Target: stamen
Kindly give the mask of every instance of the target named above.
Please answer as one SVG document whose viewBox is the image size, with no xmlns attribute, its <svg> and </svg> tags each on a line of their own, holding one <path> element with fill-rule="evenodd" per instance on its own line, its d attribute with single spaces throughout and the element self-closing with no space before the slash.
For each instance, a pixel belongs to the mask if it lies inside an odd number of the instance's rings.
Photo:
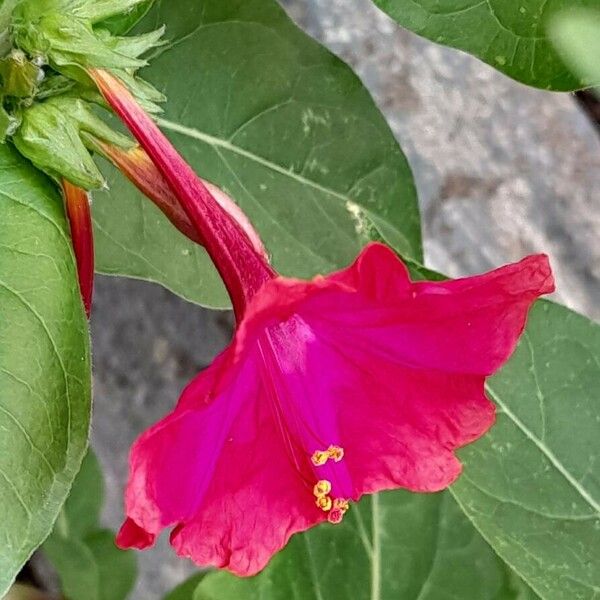
<svg viewBox="0 0 600 600">
<path fill-rule="evenodd" d="M 327 480 L 318 480 L 313 489 L 313 494 L 318 498 L 326 496 L 331 492 L 331 482 Z"/>
<path fill-rule="evenodd" d="M 315 451 L 311 457 L 311 460 L 314 466 L 323 466 L 330 459 L 337 463 L 343 459 L 344 455 L 344 449 L 341 447 L 333 445 L 330 445 L 327 450 L 319 450 Z"/>
<path fill-rule="evenodd" d="M 317 450 L 312 454 L 311 460 L 314 466 L 320 466 L 325 465 L 329 458 L 329 454 L 327 451 Z"/>
<path fill-rule="evenodd" d="M 349 508 L 349 504 L 348 500 L 341 498 L 336 498 L 333 503 L 333 507 L 340 509 L 344 514 Z"/>
<path fill-rule="evenodd" d="M 341 461 L 343 459 L 344 455 L 344 450 L 343 448 L 338 446 L 330 445 L 328 449 L 328 454 L 329 458 L 333 459 L 336 463 Z"/>
<path fill-rule="evenodd" d="M 340 524 L 343 519 L 344 514 L 340 509 L 334 508 L 333 509 L 329 511 L 327 519 L 330 523 L 335 524 Z"/>
<path fill-rule="evenodd" d="M 333 502 L 333 508 L 329 512 L 327 518 L 330 523 L 335 524 L 339 524 L 342 520 L 349 507 L 349 503 L 346 499 L 340 498 L 336 498 Z"/>
<path fill-rule="evenodd" d="M 320 496 L 322 497 L 318 497 L 316 501 L 316 505 L 321 509 L 326 512 L 331 510 L 332 506 L 332 500 L 330 496 Z"/>
</svg>

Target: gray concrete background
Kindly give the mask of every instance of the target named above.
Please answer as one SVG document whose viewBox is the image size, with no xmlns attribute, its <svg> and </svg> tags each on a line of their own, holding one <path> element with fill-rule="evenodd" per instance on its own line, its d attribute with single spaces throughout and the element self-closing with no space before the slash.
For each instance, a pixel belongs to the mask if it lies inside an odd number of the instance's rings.
<svg viewBox="0 0 600 600">
<path fill-rule="evenodd" d="M 570 96 L 536 91 L 514 82 L 467 55 L 436 46 L 400 29 L 366 0 L 290 0 L 285 3 L 294 19 L 356 69 L 388 120 L 408 156 L 417 181 L 424 220 L 427 265 L 454 276 L 474 273 L 518 258 L 530 252 L 549 252 L 558 280 L 561 301 L 593 317 L 600 317 L 600 144 L 600 139 Z M 232 320 L 227 313 L 211 313 L 184 302 L 154 284 L 99 277 L 93 317 L 95 396 L 93 444 L 105 468 L 108 484 L 105 522 L 116 529 L 122 518 L 122 491 L 127 472 L 127 451 L 135 436 L 171 408 L 184 384 L 219 352 L 228 340 Z M 173 557 L 164 539 L 156 550 L 139 554 L 141 575 L 133 600 L 156 600 L 193 570 L 192 566 Z"/>
</svg>

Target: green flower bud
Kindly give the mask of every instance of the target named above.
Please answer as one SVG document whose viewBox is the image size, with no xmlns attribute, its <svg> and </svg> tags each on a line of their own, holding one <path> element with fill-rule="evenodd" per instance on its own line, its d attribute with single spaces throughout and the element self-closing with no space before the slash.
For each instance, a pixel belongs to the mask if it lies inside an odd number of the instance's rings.
<svg viewBox="0 0 600 600">
<path fill-rule="evenodd" d="M 82 19 L 76 18 L 68 14 L 51 13 L 35 21 L 24 21 L 15 19 L 14 25 L 15 39 L 16 44 L 32 56 L 40 55 L 47 57 L 50 63 L 60 71 L 60 67 L 67 66 L 94 67 L 130 69 L 136 69 L 146 65 L 145 61 L 113 51 L 107 43 L 97 36 L 89 23 Z"/>
<path fill-rule="evenodd" d="M 30 56 L 39 57 L 65 76 L 89 87 L 94 87 L 86 72 L 87 68 L 103 68 L 111 70 L 125 81 L 134 95 L 152 112 L 161 112 L 156 103 L 164 101 L 164 97 L 148 84 L 135 77 L 135 71 L 148 63 L 139 57 L 160 44 L 164 29 L 138 36 L 126 37 L 115 36 L 98 24 L 108 18 L 143 5 L 148 0 L 22 0 L 13 11 L 12 28 L 15 44 Z"/>
<path fill-rule="evenodd" d="M 4 36 L 16 48 L 0 61 L 0 143 L 10 136 L 17 149 L 40 169 L 57 180 L 64 178 L 76 185 L 87 190 L 103 187 L 104 181 L 90 154 L 93 149 L 91 138 L 126 148 L 131 146 L 129 139 L 115 132 L 93 113 L 88 102 L 108 107 L 88 73 L 92 69 L 107 69 L 120 78 L 148 112 L 160 112 L 159 104 L 166 98 L 153 87 L 136 76 L 136 71 L 147 63 L 141 56 L 160 45 L 164 29 L 137 36 L 123 37 L 112 34 L 107 19 L 127 18 L 127 13 L 141 14 L 148 6 L 148 0 L 0 0 L 0 46 Z"/>
<path fill-rule="evenodd" d="M 86 102 L 78 98 L 60 96 L 39 103 L 24 111 L 22 124 L 12 139 L 17 149 L 34 163 L 36 167 L 58 180 L 65 178 L 79 187 L 88 190 L 104 187 L 105 183 L 85 144 L 83 136 L 88 133 L 99 139 L 124 148 L 129 148 L 133 146 L 129 138 L 114 131 L 92 112 Z"/>
<path fill-rule="evenodd" d="M 9 56 L 0 60 L 0 77 L 2 92 L 2 96 L 10 96 L 21 99 L 34 97 L 39 85 L 44 80 L 44 73 L 42 69 L 27 59 L 26 55 L 21 50 L 13 50 Z"/>
</svg>

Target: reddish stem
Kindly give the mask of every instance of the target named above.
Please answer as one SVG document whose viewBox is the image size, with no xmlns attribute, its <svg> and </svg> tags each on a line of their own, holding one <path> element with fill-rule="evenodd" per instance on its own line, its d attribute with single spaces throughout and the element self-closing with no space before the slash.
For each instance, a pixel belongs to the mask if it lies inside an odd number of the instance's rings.
<svg viewBox="0 0 600 600">
<path fill-rule="evenodd" d="M 93 232 L 88 194 L 82 189 L 63 179 L 62 184 L 67 214 L 70 226 L 71 235 L 77 266 L 80 291 L 86 313 L 89 319 L 91 310 L 94 280 L 94 251 Z"/>
</svg>

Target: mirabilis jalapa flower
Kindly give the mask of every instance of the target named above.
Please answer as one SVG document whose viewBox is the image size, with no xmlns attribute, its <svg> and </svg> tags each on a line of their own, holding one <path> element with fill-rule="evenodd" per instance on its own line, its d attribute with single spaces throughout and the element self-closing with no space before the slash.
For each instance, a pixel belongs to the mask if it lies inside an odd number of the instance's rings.
<svg viewBox="0 0 600 600">
<path fill-rule="evenodd" d="M 242 576 L 259 572 L 292 535 L 324 521 L 340 523 L 353 502 L 363 495 L 394 488 L 433 493 L 450 485 L 462 470 L 454 450 L 479 438 L 494 423 L 494 406 L 485 396 L 484 381 L 508 360 L 524 327 L 527 313 L 536 298 L 553 290 L 553 279 L 546 255 L 531 256 L 483 275 L 444 282 L 412 282 L 404 264 L 384 244 L 369 244 L 349 268 L 307 282 L 279 276 L 233 218 L 229 217 L 119 81 L 102 70 L 92 74 L 104 96 L 144 148 L 180 202 L 227 285 L 237 320 L 237 331 L 229 347 L 186 387 L 174 411 L 139 437 L 130 455 L 130 477 L 126 494 L 126 520 L 116 540 L 121 547 L 147 548 L 164 528 L 173 527 L 170 540 L 177 553 L 203 565 L 222 567 Z"/>
</svg>

